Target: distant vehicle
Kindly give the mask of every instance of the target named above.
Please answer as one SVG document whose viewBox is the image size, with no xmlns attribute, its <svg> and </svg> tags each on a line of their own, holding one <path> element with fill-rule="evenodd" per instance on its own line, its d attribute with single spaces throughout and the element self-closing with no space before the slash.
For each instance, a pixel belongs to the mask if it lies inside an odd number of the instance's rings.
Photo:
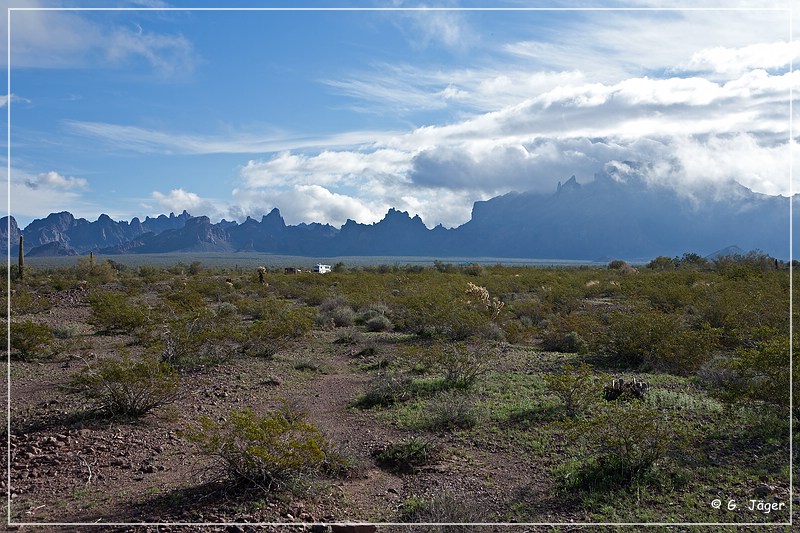
<svg viewBox="0 0 800 533">
<path fill-rule="evenodd" d="M 288 267 L 284 269 L 284 273 L 287 274 L 295 274 L 303 272 L 301 271 L 303 270 L 296 268 L 292 267 Z"/>
<path fill-rule="evenodd" d="M 317 264 L 313 266 L 313 272 L 322 274 L 324 273 L 328 273 L 332 271 L 332 269 L 331 265 Z"/>
</svg>

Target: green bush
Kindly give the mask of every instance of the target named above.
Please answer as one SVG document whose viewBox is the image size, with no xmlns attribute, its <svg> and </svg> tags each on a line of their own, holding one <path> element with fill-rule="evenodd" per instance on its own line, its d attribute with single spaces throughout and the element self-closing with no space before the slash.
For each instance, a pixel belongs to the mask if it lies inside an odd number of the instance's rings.
<svg viewBox="0 0 800 533">
<path fill-rule="evenodd" d="M 378 332 L 387 331 L 391 330 L 392 326 L 391 322 L 386 316 L 382 315 L 378 315 L 371 318 L 365 322 L 365 326 L 367 331 L 374 332 Z"/>
<path fill-rule="evenodd" d="M 570 467 L 561 471 L 564 488 L 584 490 L 607 490 L 641 481 L 657 462 L 664 459 L 670 454 L 678 456 L 685 453 L 688 440 L 688 430 L 677 420 L 668 420 L 659 412 L 638 402 L 612 402 L 596 416 L 575 422 L 570 431 L 571 440 L 581 445 L 582 454 L 578 461 L 567 463 Z"/>
<path fill-rule="evenodd" d="M 326 472 L 335 458 L 331 451 L 330 443 L 313 423 L 307 421 L 303 413 L 284 408 L 259 416 L 248 410 L 232 411 L 221 423 L 202 416 L 198 423 L 186 433 L 187 438 L 196 445 L 202 453 L 218 461 L 234 482 L 258 486 L 267 490 L 283 488 L 299 477 Z"/>
<path fill-rule="evenodd" d="M 443 494 L 428 498 L 415 497 L 405 501 L 398 512 L 398 521 L 409 524 L 422 523 L 427 524 L 416 528 L 412 525 L 405 526 L 404 530 L 412 532 L 421 531 L 430 532 L 467 533 L 477 531 L 474 525 L 457 525 L 435 526 L 429 524 L 473 524 L 485 521 L 486 517 L 482 515 L 479 507 L 462 498 L 458 498 L 448 494 Z"/>
<path fill-rule="evenodd" d="M 163 360 L 177 368 L 192 369 L 217 365 L 228 359 L 238 350 L 242 337 L 241 325 L 231 316 L 219 317 L 208 308 L 202 308 L 167 319 L 160 333 L 159 343 Z"/>
<path fill-rule="evenodd" d="M 106 332 L 132 333 L 146 325 L 148 318 L 148 311 L 143 305 L 131 302 L 125 294 L 114 292 L 105 291 L 95 293 L 88 299 L 92 310 L 92 315 L 89 321 Z"/>
<path fill-rule="evenodd" d="M 270 357 L 285 347 L 289 340 L 303 337 L 312 329 L 314 321 L 314 308 L 302 307 L 276 300 L 269 306 L 269 312 L 265 313 L 248 328 L 244 348 L 245 353 L 252 356 Z"/>
<path fill-rule="evenodd" d="M 450 340 L 464 340 L 470 337 L 493 338 L 497 336 L 498 328 L 484 308 L 465 303 L 463 290 L 456 290 L 454 294 L 450 292 L 451 288 L 443 284 L 417 288 L 420 292 L 403 296 L 395 318 L 395 324 L 398 329 L 410 332 L 422 336 L 440 336 Z"/>
<path fill-rule="evenodd" d="M 549 351 L 564 353 L 571 353 L 584 354 L 589 351 L 589 346 L 585 339 L 575 331 L 571 331 L 565 334 L 553 330 L 547 332 L 543 339 L 542 348 Z"/>
<path fill-rule="evenodd" d="M 72 269 L 77 279 L 88 281 L 91 285 L 109 283 L 117 279 L 117 272 L 112 263 L 107 260 L 100 263 L 93 257 L 82 257 Z"/>
<path fill-rule="evenodd" d="M 107 358 L 90 365 L 72 378 L 71 385 L 73 389 L 96 403 L 96 407 L 114 416 L 139 417 L 158 407 L 172 403 L 178 398 L 180 381 L 177 372 L 169 365 L 150 355 L 136 358 L 125 354 L 119 358 Z"/>
<path fill-rule="evenodd" d="M 323 326 L 344 327 L 352 326 L 355 323 L 356 315 L 352 308 L 347 305 L 339 305 L 331 309 L 322 309 L 317 316 L 317 323 Z"/>
<path fill-rule="evenodd" d="M 371 319 L 377 317 L 381 316 L 388 317 L 391 313 L 391 309 L 386 305 L 382 303 L 372 303 L 361 311 L 360 320 L 365 323 Z"/>
<path fill-rule="evenodd" d="M 388 406 L 398 402 L 407 400 L 413 396 L 413 379 L 409 376 L 404 374 L 390 373 L 378 375 L 370 382 L 365 393 L 358 398 L 353 402 L 353 406 L 363 409 L 367 409 L 378 406 Z"/>
<path fill-rule="evenodd" d="M 585 363 L 581 363 L 577 366 L 570 364 L 564 365 L 560 371 L 544 375 L 544 379 L 547 384 L 549 390 L 561 400 L 565 414 L 569 417 L 573 418 L 581 414 L 601 399 L 602 383 L 605 379 L 604 375 L 599 375 L 594 372 L 591 366 Z"/>
<path fill-rule="evenodd" d="M 602 339 L 602 349 L 620 363 L 628 365 L 638 365 L 645 364 L 649 367 L 686 375 L 695 371 L 712 358 L 720 337 L 720 330 L 704 324 L 693 330 L 680 315 L 653 310 L 643 310 L 632 312 L 615 312 L 610 315 L 608 336 Z"/>
<path fill-rule="evenodd" d="M 29 291 L 24 289 L 19 289 L 11 293 L 11 309 L 12 315 L 20 316 L 18 315 L 34 314 L 49 310 L 52 306 L 47 298 L 37 294 L 33 294 Z"/>
<path fill-rule="evenodd" d="M 457 429 L 467 429 L 475 426 L 478 422 L 478 413 L 475 408 L 474 403 L 462 394 L 457 394 L 447 391 L 438 395 L 431 400 L 426 409 L 426 416 L 421 425 L 427 429 L 437 431 Z"/>
<path fill-rule="evenodd" d="M 493 349 L 486 344 L 470 345 L 463 343 L 454 343 L 446 345 L 440 345 L 439 364 L 444 368 L 444 380 L 448 387 L 465 390 L 471 388 L 480 376 L 484 375 L 488 370 L 489 362 L 493 356 Z"/>
<path fill-rule="evenodd" d="M 784 332 L 774 332 L 773 336 L 768 336 L 753 346 L 739 348 L 728 358 L 719 360 L 718 366 L 730 376 L 721 385 L 726 397 L 729 401 L 758 400 L 783 408 L 789 407 L 790 372 L 789 357 L 789 336 Z M 800 384 L 800 365 L 795 364 L 793 369 L 794 377 L 793 381 L 796 386 Z M 800 353 L 800 341 L 796 334 L 793 338 L 795 344 L 794 353 Z M 795 411 L 800 413 L 800 408 L 795 407 Z"/>
<path fill-rule="evenodd" d="M 405 473 L 409 473 L 413 471 L 415 467 L 433 463 L 438 459 L 438 450 L 432 441 L 419 438 L 412 438 L 391 443 L 384 447 L 373 452 L 373 456 L 379 465 L 395 472 Z"/>
<path fill-rule="evenodd" d="M 24 360 L 31 360 L 41 358 L 47 358 L 53 355 L 55 338 L 53 332 L 48 326 L 29 321 L 23 322 L 13 322 L 10 324 L 11 346 L 12 353 L 16 352 L 19 359 Z M 2 337 L 5 338 L 7 330 L 3 327 Z"/>
</svg>

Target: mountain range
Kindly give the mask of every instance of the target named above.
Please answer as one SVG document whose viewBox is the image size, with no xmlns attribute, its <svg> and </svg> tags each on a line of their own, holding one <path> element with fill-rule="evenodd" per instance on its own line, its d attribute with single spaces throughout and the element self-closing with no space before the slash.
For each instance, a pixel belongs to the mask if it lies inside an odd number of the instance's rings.
<svg viewBox="0 0 800 533">
<path fill-rule="evenodd" d="M 257 221 L 249 217 L 241 223 L 223 220 L 212 224 L 208 216 L 191 216 L 188 212 L 116 222 L 104 213 L 94 223 L 65 212 L 51 214 L 20 229 L 13 217 L 0 219 L 0 244 L 10 246 L 12 258 L 18 253 L 19 234 L 24 235 L 26 256 L 98 254 L 127 254 L 181 252 L 261 252 L 306 256 L 366 256 L 490 257 L 601 260 L 613 258 L 644 259 L 661 255 L 674 256 L 689 252 L 706 254 L 734 243 L 743 250 L 757 249 L 781 259 L 789 259 L 789 197 L 764 195 L 733 182 L 723 190 L 718 188 L 691 196 L 668 187 L 654 185 L 634 176 L 618 174 L 614 171 L 597 173 L 594 180 L 582 185 L 572 176 L 550 193 L 510 193 L 474 204 L 470 221 L 452 230 L 439 226 L 429 230 L 420 218 L 392 208 L 377 224 L 361 224 L 349 219 L 341 228 L 319 223 L 286 225 L 277 207 Z"/>
</svg>

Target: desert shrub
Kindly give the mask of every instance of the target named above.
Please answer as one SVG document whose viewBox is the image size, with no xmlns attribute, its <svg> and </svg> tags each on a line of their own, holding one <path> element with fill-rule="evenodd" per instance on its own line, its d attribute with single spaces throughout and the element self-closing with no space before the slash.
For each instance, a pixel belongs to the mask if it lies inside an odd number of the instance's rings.
<svg viewBox="0 0 800 533">
<path fill-rule="evenodd" d="M 235 289 L 223 279 L 205 278 L 198 277 L 190 279 L 184 283 L 184 287 L 180 290 L 183 292 L 196 293 L 202 297 L 204 302 L 208 299 L 215 302 L 221 302 L 228 301 L 235 298 Z M 194 296 L 195 300 L 198 297 Z"/>
<path fill-rule="evenodd" d="M 781 407 L 789 407 L 790 372 L 789 357 L 789 336 L 784 332 L 775 332 L 773 336 L 768 336 L 753 346 L 739 348 L 727 358 L 718 360 L 718 369 L 731 377 L 720 384 L 723 392 L 722 396 L 729 401 L 757 400 Z M 794 385 L 800 384 L 800 365 L 793 365 Z M 800 353 L 800 342 L 795 334 L 794 353 Z"/>
<path fill-rule="evenodd" d="M 106 291 L 95 293 L 88 299 L 92 310 L 92 315 L 89 321 L 106 332 L 114 332 L 131 333 L 145 326 L 148 320 L 148 311 L 143 305 L 132 302 L 124 293 Z"/>
<path fill-rule="evenodd" d="M 405 526 L 404 530 L 412 532 L 421 531 L 429 532 L 433 531 L 455 533 L 465 533 L 476 531 L 475 525 L 449 525 L 435 526 L 430 524 L 473 524 L 485 521 L 485 517 L 481 515 L 481 508 L 462 498 L 457 498 L 449 494 L 442 494 L 428 498 L 415 497 L 405 501 L 398 512 L 398 521 L 408 524 L 422 523 L 426 525 L 416 527 L 412 525 Z"/>
<path fill-rule="evenodd" d="M 372 379 L 363 395 L 359 397 L 353 402 L 353 406 L 363 409 L 367 409 L 378 406 L 388 406 L 398 402 L 407 400 L 413 396 L 413 380 L 410 376 L 403 374 L 389 373 L 379 375 Z"/>
<path fill-rule="evenodd" d="M 563 406 L 564 411 L 567 416 L 573 418 L 581 414 L 601 399 L 602 382 L 605 376 L 596 374 L 590 365 L 581 362 L 579 365 L 565 364 L 560 371 L 544 375 L 544 379 L 550 391 L 559 398 Z"/>
<path fill-rule="evenodd" d="M 199 274 L 204 271 L 204 267 L 200 261 L 193 261 L 189 266 L 187 270 L 187 274 L 194 276 Z"/>
<path fill-rule="evenodd" d="M 138 273 L 139 277 L 143 278 L 147 283 L 151 283 L 155 282 L 164 278 L 164 271 L 161 269 L 151 265 L 141 265 L 138 269 Z M 175 272 L 181 274 L 184 272 L 182 271 Z"/>
<path fill-rule="evenodd" d="M 462 270 L 466 275 L 477 276 L 484 274 L 485 270 L 479 263 L 471 263 L 471 264 L 464 266 Z"/>
<path fill-rule="evenodd" d="M 412 437 L 412 438 L 391 443 L 377 450 L 373 451 L 373 456 L 379 465 L 392 471 L 402 473 L 406 473 L 413 472 L 414 468 L 420 466 L 433 463 L 438 459 L 438 450 L 434 443 L 425 439 Z"/>
<path fill-rule="evenodd" d="M 676 260 L 665 256 L 658 256 L 649 262 L 646 266 L 646 268 L 658 271 L 671 270 L 676 269 Z"/>
<path fill-rule="evenodd" d="M 567 314 L 558 314 L 546 323 L 546 328 L 542 334 L 542 349 L 564 353 L 586 353 L 597 348 L 602 345 L 606 337 L 607 326 L 603 322 L 602 317 L 598 311 L 578 311 Z"/>
<path fill-rule="evenodd" d="M 390 331 L 392 327 L 392 323 L 386 316 L 382 315 L 378 315 L 368 319 L 365 323 L 365 327 L 367 331 L 374 332 Z"/>
<path fill-rule="evenodd" d="M 711 358 L 718 344 L 720 330 L 704 324 L 695 329 L 690 328 L 680 316 L 652 310 L 612 313 L 609 319 L 608 336 L 602 339 L 603 344 L 602 349 L 620 363 L 628 365 L 639 365 L 643 363 L 652 368 L 661 369 L 680 374 L 687 374 L 695 371 Z"/>
<path fill-rule="evenodd" d="M 72 378 L 71 385 L 72 389 L 94 402 L 98 408 L 114 416 L 139 417 L 158 407 L 173 403 L 179 396 L 179 375 L 171 366 L 152 355 L 133 357 L 125 354 L 119 358 L 106 358 L 88 366 Z"/>
<path fill-rule="evenodd" d="M 355 322 L 356 315 L 352 308 L 347 305 L 336 305 L 338 306 L 328 309 L 322 306 L 318 315 L 317 316 L 317 323 L 323 326 L 344 327 L 352 326 Z"/>
<path fill-rule="evenodd" d="M 81 257 L 72 269 L 77 279 L 84 280 L 92 284 L 100 284 L 109 283 L 117 279 L 117 271 L 108 260 L 98 263 L 94 257 Z"/>
<path fill-rule="evenodd" d="M 478 422 L 478 413 L 472 401 L 461 394 L 454 394 L 448 391 L 438 395 L 429 402 L 426 409 L 426 416 L 422 422 L 422 426 L 427 429 L 437 431 L 456 429 L 467 429 L 475 426 Z"/>
<path fill-rule="evenodd" d="M 73 324 L 60 324 L 51 329 L 56 338 L 64 340 L 65 339 L 70 339 L 80 335 L 81 331 L 77 324 L 71 323 Z"/>
<path fill-rule="evenodd" d="M 161 350 L 162 360 L 177 368 L 193 369 L 220 364 L 232 356 L 243 335 L 238 323 L 231 317 L 218 317 L 208 308 L 200 309 L 171 317 L 165 321 L 158 340 Z"/>
<path fill-rule="evenodd" d="M 470 337 L 489 337 L 496 336 L 497 330 L 491 316 L 476 306 L 466 305 L 461 294 L 455 295 L 446 294 L 438 287 L 431 287 L 429 291 L 423 294 L 408 295 L 401 300 L 401 307 L 398 311 L 395 323 L 398 329 L 408 331 L 421 336 L 439 336 L 451 340 L 457 341 L 466 339 Z"/>
<path fill-rule="evenodd" d="M 548 330 L 543 338 L 542 347 L 545 350 L 563 353 L 573 353 L 584 354 L 589 351 L 589 345 L 583 337 L 575 331 L 571 331 L 566 334 L 556 330 Z"/>
<path fill-rule="evenodd" d="M 304 413 L 283 409 L 279 409 L 259 416 L 248 410 L 233 411 L 220 422 L 202 416 L 198 423 L 186 433 L 187 438 L 197 446 L 202 453 L 216 460 L 225 470 L 233 482 L 262 487 L 267 490 L 284 488 L 300 477 L 324 472 L 333 459 L 330 443 L 313 423 L 307 421 Z"/>
<path fill-rule="evenodd" d="M 42 358 L 47 358 L 53 355 L 55 338 L 52 331 L 48 326 L 29 321 L 23 322 L 12 322 L 10 325 L 10 341 L 12 353 L 16 353 L 17 357 L 21 360 L 30 360 Z M 6 328 L 2 327 L 2 334 L 3 339 L 5 342 Z"/>
<path fill-rule="evenodd" d="M 386 305 L 382 303 L 372 303 L 361 311 L 360 320 L 366 323 L 369 320 L 375 317 L 382 316 L 386 316 L 388 317 L 391 313 L 391 309 Z"/>
<path fill-rule="evenodd" d="M 582 446 L 579 459 L 575 462 L 567 462 L 568 467 L 560 471 L 563 487 L 569 490 L 607 490 L 641 481 L 657 462 L 666 459 L 669 454 L 678 455 L 685 453 L 688 440 L 688 430 L 677 419 L 668 420 L 659 412 L 639 402 L 605 404 L 606 408 L 593 417 L 579 420 L 571 428 L 569 436 Z"/>
<path fill-rule="evenodd" d="M 314 359 L 309 358 L 305 358 L 298 361 L 292 366 L 296 370 L 302 371 L 315 372 L 319 371 L 322 367 L 321 363 Z"/>
<path fill-rule="evenodd" d="M 335 308 L 328 313 L 321 316 L 325 317 L 327 315 L 336 327 L 348 327 L 353 325 L 355 321 L 355 312 L 348 306 L 340 306 Z"/>
<path fill-rule="evenodd" d="M 24 289 L 19 289 L 11 293 L 11 314 L 16 316 L 39 313 L 48 310 L 52 307 L 48 299 Z"/>
<path fill-rule="evenodd" d="M 435 372 L 440 374 L 440 388 L 466 390 L 472 387 L 478 379 L 488 371 L 490 361 L 495 357 L 495 347 L 487 342 L 479 342 L 469 344 L 465 342 L 444 343 L 440 342 L 427 345 L 415 345 L 407 346 L 403 353 L 403 357 L 410 366 L 418 373 L 424 373 Z"/>
<path fill-rule="evenodd" d="M 217 316 L 228 317 L 236 315 L 239 309 L 232 303 L 228 302 L 223 302 L 218 305 L 215 309 Z"/>
<path fill-rule="evenodd" d="M 364 337 L 363 333 L 362 333 L 355 328 L 347 328 L 338 332 L 337 337 L 333 342 L 336 344 L 342 344 L 349 345 L 358 344 L 362 342 Z"/>
<path fill-rule="evenodd" d="M 271 305 L 269 313 L 264 315 L 247 329 L 247 333 L 243 348 L 245 353 L 252 356 L 269 357 L 285 347 L 290 340 L 303 337 L 312 329 L 314 321 L 314 312 L 312 308 L 296 306 L 287 302 L 275 301 L 274 305 Z"/>
<path fill-rule="evenodd" d="M 608 269 L 612 269 L 617 270 L 624 268 L 625 266 L 629 266 L 627 262 L 623 260 L 616 259 L 609 262 L 607 266 Z"/>
<path fill-rule="evenodd" d="M 538 324 L 543 320 L 550 316 L 552 312 L 552 305 L 548 302 L 544 301 L 537 296 L 531 296 L 514 301 L 508 308 L 525 326 L 530 327 Z"/>
<path fill-rule="evenodd" d="M 205 296 L 190 286 L 185 286 L 176 282 L 172 284 L 171 290 L 163 295 L 164 302 L 176 313 L 192 312 L 206 308 L 208 301 Z"/>
<path fill-rule="evenodd" d="M 455 343 L 444 345 L 439 345 L 438 364 L 444 369 L 444 378 L 447 388 L 453 388 L 465 390 L 471 388 L 480 376 L 484 375 L 488 370 L 489 361 L 493 358 L 493 350 L 488 344 L 468 345 L 464 343 Z"/>
</svg>

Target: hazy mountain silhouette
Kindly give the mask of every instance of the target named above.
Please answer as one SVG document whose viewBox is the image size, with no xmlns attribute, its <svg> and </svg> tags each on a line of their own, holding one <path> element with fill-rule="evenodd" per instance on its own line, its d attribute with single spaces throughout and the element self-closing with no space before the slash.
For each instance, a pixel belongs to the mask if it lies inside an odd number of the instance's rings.
<svg viewBox="0 0 800 533">
<path fill-rule="evenodd" d="M 248 218 L 240 224 L 224 220 L 213 225 L 207 216 L 193 217 L 187 213 L 117 222 L 103 214 L 94 222 L 75 218 L 69 212 L 55 213 L 31 223 L 23 231 L 26 250 L 36 250 L 37 255 L 98 252 L 103 254 L 189 252 L 245 252 L 250 251 L 309 256 L 367 255 L 501 257 L 605 260 L 609 258 L 645 259 L 659 255 L 674 256 L 687 252 L 707 254 L 735 243 L 739 250 L 757 249 L 784 260 L 789 256 L 789 198 L 756 193 L 736 183 L 689 194 L 671 188 L 649 184 L 632 174 L 620 175 L 615 169 L 595 175 L 595 180 L 581 185 L 573 176 L 551 193 L 511 193 L 474 204 L 470 221 L 454 229 L 427 228 L 419 217 L 392 208 L 377 224 L 361 224 L 349 219 L 340 229 L 321 223 L 287 225 L 277 208 L 258 220 Z M 20 232 L 12 216 L 10 233 L 7 219 L 0 220 L 0 243 L 16 247 Z M 56 242 L 60 246 L 41 247 Z"/>
</svg>

